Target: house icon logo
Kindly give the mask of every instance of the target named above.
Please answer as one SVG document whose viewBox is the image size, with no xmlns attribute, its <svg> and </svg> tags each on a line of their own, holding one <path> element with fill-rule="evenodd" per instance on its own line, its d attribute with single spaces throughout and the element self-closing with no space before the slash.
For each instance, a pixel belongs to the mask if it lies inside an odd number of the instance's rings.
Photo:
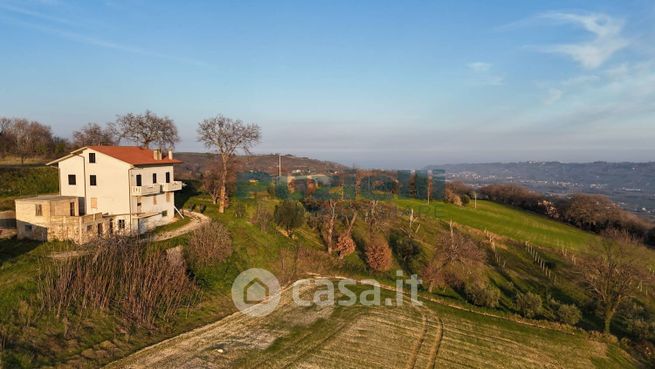
<svg viewBox="0 0 655 369">
<path fill-rule="evenodd" d="M 278 306 L 280 299 L 280 287 L 279 282 L 275 276 L 267 270 L 256 268 L 252 268 L 241 273 L 234 281 L 232 287 L 232 298 L 235 305 L 242 313 L 252 316 L 261 317 L 270 314 Z"/>
</svg>

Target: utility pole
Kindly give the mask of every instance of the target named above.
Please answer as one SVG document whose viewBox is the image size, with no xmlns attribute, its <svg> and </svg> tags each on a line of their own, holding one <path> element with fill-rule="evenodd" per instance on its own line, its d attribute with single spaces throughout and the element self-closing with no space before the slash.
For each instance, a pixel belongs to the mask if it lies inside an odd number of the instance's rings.
<svg viewBox="0 0 655 369">
<path fill-rule="evenodd" d="M 473 191 L 474 199 L 474 209 L 477 209 L 477 191 Z"/>
</svg>

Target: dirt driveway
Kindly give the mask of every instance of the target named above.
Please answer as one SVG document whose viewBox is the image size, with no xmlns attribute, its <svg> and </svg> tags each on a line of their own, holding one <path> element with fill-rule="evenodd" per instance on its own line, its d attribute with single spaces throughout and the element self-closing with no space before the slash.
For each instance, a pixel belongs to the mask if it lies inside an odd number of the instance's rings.
<svg viewBox="0 0 655 369">
<path fill-rule="evenodd" d="M 182 212 L 185 217 L 191 218 L 190 222 L 179 228 L 169 231 L 158 234 L 153 236 L 152 239 L 154 241 L 161 241 L 171 239 L 193 231 L 199 228 L 203 225 L 210 222 L 212 220 L 207 216 L 200 213 L 183 210 Z"/>
</svg>

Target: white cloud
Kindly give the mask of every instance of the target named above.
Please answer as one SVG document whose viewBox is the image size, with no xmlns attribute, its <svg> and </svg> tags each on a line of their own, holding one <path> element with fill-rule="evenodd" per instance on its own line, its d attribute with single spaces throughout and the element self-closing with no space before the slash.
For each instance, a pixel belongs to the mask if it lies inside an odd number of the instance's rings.
<svg viewBox="0 0 655 369">
<path fill-rule="evenodd" d="M 467 67 L 473 71 L 477 73 L 486 72 L 490 70 L 492 65 L 490 63 L 480 62 L 474 62 L 467 64 Z"/>
<path fill-rule="evenodd" d="M 552 88 L 550 89 L 549 89 L 547 97 L 544 100 L 544 104 L 547 105 L 551 105 L 560 100 L 564 92 L 561 90 L 556 88 Z"/>
<path fill-rule="evenodd" d="M 624 21 L 604 14 L 593 13 L 589 14 L 561 13 L 546 13 L 538 17 L 560 23 L 572 24 L 578 26 L 595 35 L 594 39 L 589 41 L 577 43 L 549 45 L 537 48 L 542 52 L 563 54 L 568 56 L 580 64 L 585 68 L 592 69 L 599 67 L 612 57 L 613 54 L 628 46 L 630 42 L 622 36 Z"/>
</svg>

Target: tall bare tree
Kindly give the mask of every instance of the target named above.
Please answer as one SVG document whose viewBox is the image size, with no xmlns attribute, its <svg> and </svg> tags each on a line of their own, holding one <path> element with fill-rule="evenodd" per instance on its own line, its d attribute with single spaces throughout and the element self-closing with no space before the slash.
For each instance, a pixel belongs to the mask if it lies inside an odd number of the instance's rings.
<svg viewBox="0 0 655 369">
<path fill-rule="evenodd" d="M 612 320 L 620 306 L 635 295 L 639 288 L 639 284 L 648 276 L 640 265 L 640 256 L 639 249 L 644 247 L 626 232 L 611 230 L 604 233 L 599 245 L 591 245 L 595 248 L 600 247 L 600 254 L 589 258 L 581 264 L 581 274 L 588 289 L 601 311 L 604 322 L 604 332 L 609 334 Z"/>
<path fill-rule="evenodd" d="M 148 149 L 152 143 L 162 148 L 172 148 L 179 140 L 177 128 L 173 120 L 167 116 L 161 117 L 150 111 L 146 110 L 145 114 L 136 114 L 130 113 L 123 115 L 119 115 L 117 119 L 114 123 L 110 124 L 110 128 L 117 139 L 124 139 L 138 144 Z"/>
<path fill-rule="evenodd" d="M 216 151 L 221 162 L 219 201 L 219 212 L 223 213 L 225 208 L 226 192 L 226 181 L 230 164 L 240 149 L 248 155 L 252 147 L 261 140 L 261 131 L 259 126 L 255 124 L 246 124 L 240 120 L 235 120 L 220 115 L 215 117 L 206 119 L 199 123 L 198 131 L 198 138 L 206 147 Z"/>
<path fill-rule="evenodd" d="M 73 145 L 76 147 L 81 147 L 93 145 L 114 145 L 116 142 L 113 132 L 109 127 L 105 128 L 101 127 L 99 124 L 91 122 L 77 131 L 73 131 Z"/>
</svg>

